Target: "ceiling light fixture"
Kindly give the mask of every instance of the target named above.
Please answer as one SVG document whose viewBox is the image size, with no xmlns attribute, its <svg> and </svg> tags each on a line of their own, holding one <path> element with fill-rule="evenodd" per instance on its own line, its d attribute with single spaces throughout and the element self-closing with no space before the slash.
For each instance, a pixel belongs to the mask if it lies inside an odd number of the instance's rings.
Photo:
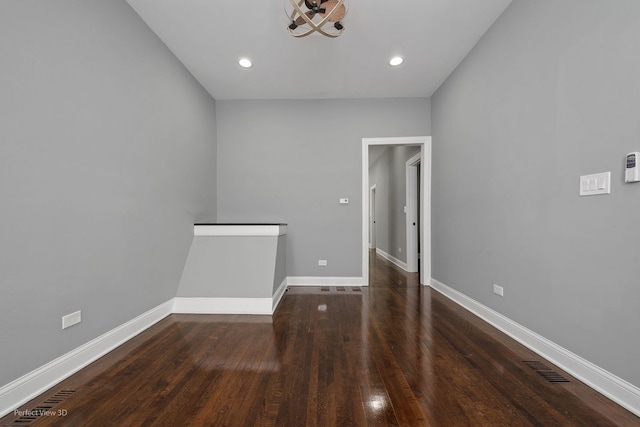
<svg viewBox="0 0 640 427">
<path fill-rule="evenodd" d="M 253 65 L 251 61 L 247 58 L 241 58 L 238 60 L 238 64 L 242 67 L 245 68 L 249 68 Z"/>
<path fill-rule="evenodd" d="M 317 32 L 323 35 L 331 38 L 335 38 L 341 35 L 344 30 L 342 21 L 346 14 L 347 10 L 345 4 L 345 0 L 289 0 L 290 6 L 286 6 L 288 0 L 284 0 L 287 17 L 289 22 L 288 30 L 291 35 L 298 38 Z"/>
<path fill-rule="evenodd" d="M 389 61 L 389 65 L 393 67 L 396 67 L 400 65 L 404 62 L 404 59 L 400 56 L 393 56 Z"/>
</svg>

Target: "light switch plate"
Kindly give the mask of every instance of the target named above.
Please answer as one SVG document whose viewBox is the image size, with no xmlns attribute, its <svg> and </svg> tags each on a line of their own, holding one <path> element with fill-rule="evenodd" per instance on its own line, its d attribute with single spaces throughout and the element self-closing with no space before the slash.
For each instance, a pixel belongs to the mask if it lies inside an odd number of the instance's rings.
<svg viewBox="0 0 640 427">
<path fill-rule="evenodd" d="M 347 204 L 349 203 L 349 199 L 347 198 L 340 198 L 339 201 L 340 204 Z"/>
<path fill-rule="evenodd" d="M 590 175 L 584 175 L 580 177 L 580 196 L 587 196 L 605 194 L 610 194 L 611 192 L 610 186 L 611 180 L 611 172 L 604 172 Z"/>
</svg>

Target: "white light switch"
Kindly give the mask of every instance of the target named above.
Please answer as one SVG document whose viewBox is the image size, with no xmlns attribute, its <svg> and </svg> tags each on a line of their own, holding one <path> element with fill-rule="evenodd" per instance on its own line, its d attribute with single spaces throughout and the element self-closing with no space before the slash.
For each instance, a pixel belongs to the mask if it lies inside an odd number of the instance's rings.
<svg viewBox="0 0 640 427">
<path fill-rule="evenodd" d="M 339 203 L 342 204 L 347 204 L 349 203 L 349 199 L 347 198 L 341 198 L 340 200 L 339 198 Z"/>
<path fill-rule="evenodd" d="M 602 194 L 610 194 L 611 172 L 605 172 L 601 173 L 589 175 L 585 175 L 580 177 L 580 196 L 586 196 Z"/>
</svg>

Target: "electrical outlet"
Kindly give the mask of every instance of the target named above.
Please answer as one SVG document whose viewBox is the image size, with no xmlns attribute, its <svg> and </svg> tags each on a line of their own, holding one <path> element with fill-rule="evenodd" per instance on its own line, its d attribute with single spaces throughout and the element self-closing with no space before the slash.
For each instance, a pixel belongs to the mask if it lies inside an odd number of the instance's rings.
<svg viewBox="0 0 640 427">
<path fill-rule="evenodd" d="M 402 252 L 402 248 L 400 246 L 398 249 L 399 254 L 400 253 Z"/>
<path fill-rule="evenodd" d="M 327 260 L 319 260 L 318 263 L 319 266 L 327 266 Z"/>
<path fill-rule="evenodd" d="M 494 294 L 496 294 L 502 297 L 504 296 L 503 293 L 504 295 L 503 287 L 499 286 L 495 284 L 493 284 L 493 290 Z"/>
<path fill-rule="evenodd" d="M 62 329 L 65 329 L 81 322 L 81 311 L 78 311 L 73 313 L 66 315 L 62 317 Z"/>
</svg>

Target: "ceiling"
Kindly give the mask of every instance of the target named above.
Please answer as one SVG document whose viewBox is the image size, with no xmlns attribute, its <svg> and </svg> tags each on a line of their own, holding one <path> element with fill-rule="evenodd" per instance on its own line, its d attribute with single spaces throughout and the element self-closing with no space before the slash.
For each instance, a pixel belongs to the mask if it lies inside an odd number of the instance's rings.
<svg viewBox="0 0 640 427">
<path fill-rule="evenodd" d="M 212 96 L 217 99 L 298 99 L 342 98 L 429 97 L 444 81 L 512 0 L 347 0 L 348 12 L 344 22 L 345 30 L 342 36 L 332 39 L 316 34 L 296 39 L 287 32 L 288 20 L 285 13 L 283 0 L 127 0 L 132 7 Z M 406 61 L 396 69 L 387 63 L 392 55 L 402 55 Z M 240 57 L 249 57 L 255 65 L 248 69 L 241 68 L 237 62 Z"/>
</svg>

